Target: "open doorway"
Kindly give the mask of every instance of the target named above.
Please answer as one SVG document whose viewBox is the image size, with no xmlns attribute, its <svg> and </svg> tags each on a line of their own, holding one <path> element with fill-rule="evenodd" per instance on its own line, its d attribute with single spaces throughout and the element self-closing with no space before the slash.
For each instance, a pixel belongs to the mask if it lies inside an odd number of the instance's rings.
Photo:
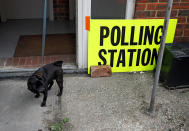
<svg viewBox="0 0 189 131">
<path fill-rule="evenodd" d="M 42 47 L 41 43 L 42 39 L 41 33 L 42 35 L 43 13 L 43 0 L 7 0 L 5 1 L 1 1 L 0 12 L 1 16 L 0 31 L 0 58 L 7 58 L 20 59 L 25 57 L 26 59 L 38 56 L 41 56 Z M 47 24 L 45 52 L 45 56 L 51 58 L 51 57 L 63 60 L 68 63 L 75 64 L 76 60 L 76 17 L 76 0 L 48 0 L 47 17 Z M 12 63 L 15 65 L 20 65 L 18 64 Z M 25 64 L 28 62 L 25 60 Z"/>
</svg>

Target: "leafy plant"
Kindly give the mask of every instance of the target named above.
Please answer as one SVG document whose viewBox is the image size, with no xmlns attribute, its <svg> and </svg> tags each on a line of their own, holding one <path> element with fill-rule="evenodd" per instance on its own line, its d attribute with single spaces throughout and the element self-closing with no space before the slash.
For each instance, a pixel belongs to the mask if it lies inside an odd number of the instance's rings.
<svg viewBox="0 0 189 131">
<path fill-rule="evenodd" d="M 64 118 L 63 120 L 55 123 L 50 126 L 50 131 L 63 131 L 63 128 L 65 123 L 69 122 L 69 118 Z"/>
<path fill-rule="evenodd" d="M 63 121 L 63 123 L 65 123 L 69 122 L 69 118 L 64 118 Z"/>
</svg>

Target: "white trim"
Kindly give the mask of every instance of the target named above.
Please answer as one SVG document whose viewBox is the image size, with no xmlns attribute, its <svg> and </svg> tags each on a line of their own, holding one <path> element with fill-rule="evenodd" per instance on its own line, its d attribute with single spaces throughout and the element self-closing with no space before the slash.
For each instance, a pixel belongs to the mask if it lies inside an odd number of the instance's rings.
<svg viewBox="0 0 189 131">
<path fill-rule="evenodd" d="M 77 50 L 76 48 L 77 56 L 77 60 L 78 68 L 83 68 L 83 69 L 88 67 L 88 31 L 85 30 L 85 16 L 91 16 L 91 0 L 77 0 L 77 4 L 76 2 L 77 8 L 77 16 L 76 23 L 77 27 L 76 25 L 77 33 Z"/>
<path fill-rule="evenodd" d="M 126 9 L 125 18 L 128 19 L 133 19 L 134 17 L 135 8 L 136 0 L 127 0 L 126 5 Z"/>
<path fill-rule="evenodd" d="M 76 43 L 77 41 L 76 46 L 76 62 L 78 66 L 78 68 L 82 68 L 83 59 L 82 58 L 82 45 L 81 47 L 82 43 L 83 34 L 82 29 L 82 14 L 83 16 L 82 11 L 82 4 L 83 6 L 82 2 L 84 1 L 80 0 L 77 0 L 76 3 Z"/>
</svg>

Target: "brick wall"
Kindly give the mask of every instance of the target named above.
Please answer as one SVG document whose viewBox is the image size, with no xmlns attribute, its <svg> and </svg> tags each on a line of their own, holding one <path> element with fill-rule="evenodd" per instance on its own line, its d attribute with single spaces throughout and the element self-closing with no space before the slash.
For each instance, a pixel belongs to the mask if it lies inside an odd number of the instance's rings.
<svg viewBox="0 0 189 131">
<path fill-rule="evenodd" d="M 54 17 L 56 20 L 59 19 L 57 20 L 62 19 L 68 19 L 69 17 L 69 0 L 53 0 L 53 5 L 54 13 Z"/>
<path fill-rule="evenodd" d="M 178 43 L 181 42 L 189 42 L 189 0 L 174 0 L 171 14 L 171 18 L 175 18 L 178 19 L 178 22 L 176 30 L 174 42 Z M 136 0 L 136 5 L 135 16 L 133 17 L 141 19 L 142 18 L 164 18 L 165 16 L 165 14 L 167 3 L 168 0 Z"/>
</svg>

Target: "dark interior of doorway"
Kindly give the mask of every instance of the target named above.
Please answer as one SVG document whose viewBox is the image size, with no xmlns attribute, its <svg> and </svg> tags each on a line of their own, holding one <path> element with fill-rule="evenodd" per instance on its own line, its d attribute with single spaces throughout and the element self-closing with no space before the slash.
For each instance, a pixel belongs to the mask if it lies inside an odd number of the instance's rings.
<svg viewBox="0 0 189 131">
<path fill-rule="evenodd" d="M 12 5 L 12 0 L 7 0 L 4 7 L 12 7 L 10 8 L 5 8 L 3 14 L 5 14 L 3 18 L 4 18 L 0 24 L 0 68 L 9 66 L 13 67 L 36 68 L 42 66 L 43 64 L 47 64 L 59 60 L 63 60 L 66 68 L 75 68 L 76 58 L 76 40 L 75 36 L 76 32 L 75 26 L 76 24 L 75 20 L 76 20 L 75 16 L 76 12 L 76 0 L 53 0 L 53 8 L 52 3 L 48 3 L 49 6 L 47 10 L 47 28 L 46 32 L 47 36 L 46 41 L 45 57 L 40 56 L 42 55 L 41 45 L 42 45 L 41 37 L 43 24 L 43 1 L 35 0 L 28 0 L 28 2 L 21 0 L 15 0 Z M 6 15 L 7 10 L 10 12 Z"/>
<path fill-rule="evenodd" d="M 75 57 L 76 59 L 76 33 L 72 31 L 64 31 L 68 29 L 63 30 L 62 28 L 63 32 L 62 34 L 59 30 L 58 34 L 56 33 L 51 33 L 47 32 L 46 38 L 45 49 L 45 56 L 62 56 L 62 58 L 67 59 L 63 61 L 69 60 L 69 62 L 74 63 L 76 62 Z M 24 57 L 41 56 L 42 52 L 42 37 L 40 34 L 32 35 L 21 35 L 18 41 L 13 57 Z M 54 21 L 59 23 L 64 22 L 69 23 L 69 20 L 72 24 L 74 20 L 75 22 L 75 14 L 74 16 L 72 11 L 72 18 L 70 18 L 70 4 L 74 4 L 72 3 L 74 2 L 70 3 L 70 0 L 53 0 L 53 7 L 54 17 Z M 71 7 L 75 6 L 75 4 Z M 72 25 L 75 26 L 75 25 L 76 24 Z M 48 26 L 47 29 L 48 31 Z"/>
</svg>

